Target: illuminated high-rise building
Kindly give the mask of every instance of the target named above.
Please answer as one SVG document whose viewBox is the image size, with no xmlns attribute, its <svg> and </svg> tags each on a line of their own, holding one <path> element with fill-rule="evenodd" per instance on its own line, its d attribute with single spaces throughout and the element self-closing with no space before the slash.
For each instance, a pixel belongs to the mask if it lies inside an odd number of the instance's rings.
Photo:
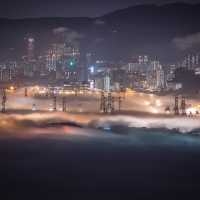
<svg viewBox="0 0 200 200">
<path fill-rule="evenodd" d="M 138 63 L 141 64 L 147 64 L 149 61 L 149 57 L 146 55 L 142 55 L 138 56 Z"/>
<path fill-rule="evenodd" d="M 50 48 L 47 52 L 46 57 L 46 69 L 50 72 L 54 71 L 59 76 L 55 76 L 59 79 L 63 79 L 63 78 L 67 81 L 71 83 L 71 82 L 75 82 L 79 81 L 81 74 L 80 56 L 80 52 L 79 49 L 68 45 L 64 43 L 54 43 L 56 44 L 52 44 Z"/>
<path fill-rule="evenodd" d="M 147 78 L 148 88 L 152 90 L 159 90 L 164 89 L 166 84 L 165 83 L 165 74 L 162 66 L 159 61 L 152 61 L 149 70 L 148 68 Z"/>
<path fill-rule="evenodd" d="M 182 64 L 182 67 L 185 67 L 189 69 L 190 70 L 194 70 L 200 66 L 200 55 L 196 53 L 197 54 L 189 54 L 186 56 L 185 57 Z"/>
<path fill-rule="evenodd" d="M 34 42 L 35 44 L 35 39 L 31 37 L 30 36 L 27 40 L 27 54 L 28 60 L 29 62 L 33 60 L 34 60 L 34 52 L 35 46 Z"/>
</svg>

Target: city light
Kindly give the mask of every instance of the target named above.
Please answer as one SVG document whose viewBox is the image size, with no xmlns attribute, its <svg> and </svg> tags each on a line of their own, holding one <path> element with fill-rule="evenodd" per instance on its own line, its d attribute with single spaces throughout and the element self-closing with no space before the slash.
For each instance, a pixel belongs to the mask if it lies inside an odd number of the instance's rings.
<svg viewBox="0 0 200 200">
<path fill-rule="evenodd" d="M 189 117 L 190 115 L 194 116 L 198 115 L 200 112 L 199 108 L 197 107 L 191 107 L 186 109 L 186 113 Z"/>
<path fill-rule="evenodd" d="M 152 108 L 151 112 L 154 114 L 158 114 L 159 112 L 157 109 L 153 108 Z"/>
<path fill-rule="evenodd" d="M 10 86 L 10 90 L 14 90 L 15 89 L 14 86 Z"/>
<path fill-rule="evenodd" d="M 32 111 L 36 111 L 37 109 L 36 110 L 36 106 L 37 105 L 33 104 L 32 109 Z"/>
<path fill-rule="evenodd" d="M 162 105 L 160 100 L 156 100 L 156 106 L 160 107 Z"/>
<path fill-rule="evenodd" d="M 90 69 L 90 73 L 93 74 L 94 72 L 94 66 L 91 66 Z"/>
</svg>

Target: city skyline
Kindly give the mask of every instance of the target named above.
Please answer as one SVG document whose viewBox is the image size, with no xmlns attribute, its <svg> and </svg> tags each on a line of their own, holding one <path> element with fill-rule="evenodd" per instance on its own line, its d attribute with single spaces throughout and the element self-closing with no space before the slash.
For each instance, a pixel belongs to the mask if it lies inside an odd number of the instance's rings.
<svg viewBox="0 0 200 200">
<path fill-rule="evenodd" d="M 0 181 L 1 195 L 6 199 L 46 200 L 77 199 L 109 200 L 116 199 L 124 200 L 129 199 L 138 200 L 155 199 L 194 199 L 200 191 L 200 40 L 200 0 L 123 0 L 1 0 L 0 5 L 0 155 Z"/>
</svg>

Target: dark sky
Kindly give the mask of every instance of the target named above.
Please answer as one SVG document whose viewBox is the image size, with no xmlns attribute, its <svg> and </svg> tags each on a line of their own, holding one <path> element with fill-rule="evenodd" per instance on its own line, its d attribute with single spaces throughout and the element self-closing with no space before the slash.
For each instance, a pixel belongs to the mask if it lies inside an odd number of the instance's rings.
<svg viewBox="0 0 200 200">
<path fill-rule="evenodd" d="M 65 17 L 74 17 L 87 16 L 89 17 L 100 16 L 104 14 L 115 10 L 124 8 L 132 5 L 148 3 L 164 4 L 167 3 L 175 2 L 178 0 L 0 0 L 0 17 L 13 18 L 37 17 L 52 17 L 56 16 Z M 185 2 L 194 3 L 200 2 L 200 0 L 185 0 Z"/>
</svg>

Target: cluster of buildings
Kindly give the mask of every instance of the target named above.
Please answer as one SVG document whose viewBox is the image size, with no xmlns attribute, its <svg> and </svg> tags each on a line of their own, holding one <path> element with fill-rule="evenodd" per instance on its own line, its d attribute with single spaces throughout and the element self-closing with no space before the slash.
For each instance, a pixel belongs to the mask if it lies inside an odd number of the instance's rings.
<svg viewBox="0 0 200 200">
<path fill-rule="evenodd" d="M 129 62 L 109 63 L 102 61 L 97 61 L 90 65 L 90 70 L 89 79 L 91 83 L 91 87 L 98 88 L 106 90 L 121 90 L 127 88 L 143 91 L 157 92 L 164 91 L 178 90 L 183 87 L 182 83 L 176 82 L 175 78 L 176 70 L 179 68 L 190 71 L 194 72 L 195 76 L 200 76 L 200 54 L 196 53 L 194 54 L 189 54 L 184 57 L 182 61 L 174 64 L 163 65 L 158 59 L 153 59 L 146 55 L 139 55 L 133 58 Z"/>
<path fill-rule="evenodd" d="M 57 81 L 62 80 L 64 80 L 70 83 L 82 81 L 84 81 L 84 75 L 83 66 L 81 62 L 80 61 L 80 50 L 72 44 L 68 44 L 63 41 L 64 42 L 55 43 L 51 44 L 44 54 L 36 57 L 34 52 L 35 52 L 34 44 L 35 40 L 30 38 L 28 41 L 27 56 L 24 56 L 21 65 L 24 72 L 24 77 L 36 78 L 40 77 L 40 79 L 45 79 Z"/>
<path fill-rule="evenodd" d="M 196 53 L 192 53 L 194 54 L 190 54 L 186 55 L 182 62 L 181 64 L 180 62 L 180 66 L 186 68 L 191 69 L 189 70 L 194 70 L 196 72 L 200 71 L 200 54 Z"/>
<path fill-rule="evenodd" d="M 42 81 L 46 80 L 46 82 L 57 82 L 61 80 L 70 83 L 87 81 L 86 72 L 86 68 L 81 61 L 79 48 L 74 46 L 63 41 L 61 42 L 57 42 L 50 44 L 48 48 L 42 55 L 38 54 L 38 53 L 35 47 L 35 38 L 29 37 L 26 41 L 26 54 L 17 61 L 12 61 L 0 63 L 0 82 L 6 82 L 18 80 L 31 81 L 33 80 Z"/>
<path fill-rule="evenodd" d="M 16 69 L 17 71 L 17 62 L 15 61 L 12 61 L 8 62 L 0 63 L 0 82 L 9 81 L 11 81 L 16 78 L 17 73 Z"/>
<path fill-rule="evenodd" d="M 139 90 L 160 91 L 166 89 L 166 81 L 165 72 L 162 66 L 158 60 L 150 60 L 149 56 L 143 55 L 145 56 L 139 56 L 131 60 L 131 62 L 125 63 L 126 62 L 114 63 L 107 63 L 103 61 L 97 61 L 91 66 L 90 71 L 89 80 L 93 82 L 92 86 L 96 88 L 107 90 L 120 90 L 128 88 Z"/>
<path fill-rule="evenodd" d="M 47 49 L 42 55 L 38 55 L 35 46 L 36 40 L 32 37 L 28 37 L 26 40 L 26 53 L 19 61 L 7 61 L 0 64 L 0 82 L 6 82 L 18 80 L 32 80 L 52 82 L 56 84 L 59 82 L 67 84 L 87 84 L 92 89 L 99 89 L 107 91 L 119 91 L 128 88 L 136 90 L 155 92 L 171 90 L 177 90 L 182 87 L 181 83 L 174 82 L 176 68 L 183 68 L 194 71 L 196 75 L 200 75 L 200 54 L 188 54 L 181 62 L 169 65 L 162 65 L 159 60 L 150 58 L 148 55 L 139 55 L 132 58 L 128 61 L 110 62 L 103 60 L 96 60 L 91 52 L 84 55 L 82 55 L 78 46 L 64 40 L 50 44 Z"/>
</svg>

